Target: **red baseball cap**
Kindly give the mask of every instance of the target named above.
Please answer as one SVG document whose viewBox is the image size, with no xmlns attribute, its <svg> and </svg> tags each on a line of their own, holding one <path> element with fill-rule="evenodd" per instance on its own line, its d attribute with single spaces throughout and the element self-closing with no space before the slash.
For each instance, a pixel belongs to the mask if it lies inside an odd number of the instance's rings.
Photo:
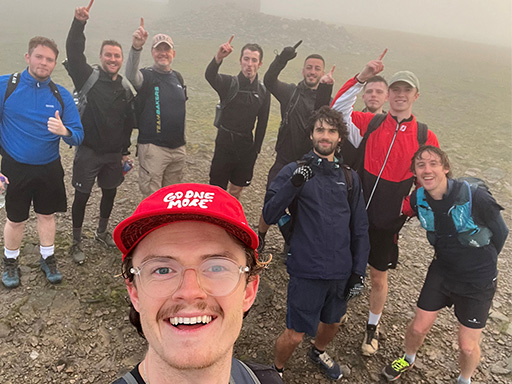
<svg viewBox="0 0 512 384">
<path fill-rule="evenodd" d="M 241 205 L 237 199 L 219 187 L 205 184 L 186 183 L 173 185 L 162 188 L 142 201 L 131 216 L 124 220 L 115 228 L 113 235 L 116 245 L 123 254 L 123 260 L 146 235 L 159 228 L 171 223 L 181 221 L 198 221 L 205 222 L 220 226 L 243 242 L 247 247 L 256 250 L 258 245 L 258 238 L 255 232 L 249 227 Z"/>
</svg>

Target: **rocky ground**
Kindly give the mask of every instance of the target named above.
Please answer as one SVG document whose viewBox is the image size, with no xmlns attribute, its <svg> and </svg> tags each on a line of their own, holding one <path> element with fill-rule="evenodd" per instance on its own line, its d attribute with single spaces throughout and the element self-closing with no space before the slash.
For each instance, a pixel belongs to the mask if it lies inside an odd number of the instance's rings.
<svg viewBox="0 0 512 384">
<path fill-rule="evenodd" d="M 0 376 L 2 383 L 108 383 L 142 359 L 146 345 L 128 322 L 126 296 L 120 272 L 120 253 L 116 250 L 106 250 L 94 240 L 93 233 L 97 219 L 99 194 L 96 190 L 87 209 L 84 240 L 87 262 L 79 267 L 65 254 L 70 244 L 71 213 L 59 215 L 56 245 L 60 268 L 64 276 L 62 284 L 55 286 L 48 284 L 38 266 L 37 242 L 34 217 L 29 220 L 21 256 L 21 287 L 10 291 L 0 287 Z M 381 366 L 400 355 L 405 326 L 413 314 L 415 304 L 432 252 L 424 238 L 424 232 L 414 220 L 405 227 L 401 241 L 401 261 L 398 270 L 391 274 L 390 294 L 383 321 L 382 347 L 375 357 L 365 358 L 360 355 L 359 349 L 367 311 L 367 293 L 350 304 L 348 324 L 344 326 L 329 349 L 329 353 L 344 366 L 345 378 L 340 382 L 361 383 L 378 383 Z M 276 229 L 272 228 L 267 237 L 267 249 L 262 257 L 273 254 L 274 260 L 262 276 L 262 283 L 255 306 L 245 321 L 242 333 L 235 347 L 235 354 L 240 358 L 271 364 L 273 342 L 285 325 L 287 275 L 281 254 L 282 242 Z M 484 332 L 482 363 L 475 377 L 476 383 L 509 383 L 512 378 L 512 328 L 510 244 L 507 245 L 500 259 L 500 283 L 488 325 Z M 456 322 L 451 310 L 444 310 L 420 352 L 417 367 L 403 378 L 403 383 L 454 383 L 457 361 Z M 264 180 L 272 159 L 272 148 L 267 144 L 257 164 L 255 182 L 244 194 L 242 201 L 250 223 L 256 226 L 264 190 Z M 284 379 L 289 383 L 328 383 L 306 357 L 309 340 L 305 340 L 290 360 Z M 132 212 L 140 198 L 136 170 L 129 173 L 118 194 L 112 222 L 117 223 Z M 186 181 L 205 182 L 211 154 L 198 152 L 188 159 Z M 69 180 L 72 152 L 64 148 L 65 166 Z"/>
<path fill-rule="evenodd" d="M 34 216 L 28 222 L 20 258 L 21 272 L 21 287 L 9 291 L 0 285 L 0 382 L 5 383 L 109 383 L 132 367 L 143 358 L 146 346 L 128 320 L 125 288 L 120 273 L 121 256 L 118 251 L 105 249 L 93 239 L 98 216 L 99 192 L 96 188 L 88 205 L 84 227 L 86 263 L 80 266 L 75 265 L 66 253 L 71 241 L 71 212 L 58 215 L 56 254 L 64 279 L 61 285 L 53 286 L 47 282 L 39 268 L 36 230 Z M 340 383 L 378 383 L 384 380 L 378 376 L 382 367 L 400 355 L 405 327 L 411 318 L 432 252 L 417 221 L 413 220 L 402 230 L 400 266 L 391 275 L 389 298 L 382 321 L 383 332 L 380 351 L 372 358 L 362 357 L 359 352 L 368 309 L 367 291 L 349 305 L 349 319 L 327 351 L 342 365 L 345 375 Z M 264 37 L 276 48 L 295 42 L 303 30 L 311 31 L 309 40 L 304 46 L 317 48 L 321 51 L 343 49 L 351 51 L 363 48 L 339 28 L 312 21 L 302 24 L 277 18 L 246 19 L 229 14 L 229 20 L 239 20 L 232 25 L 220 20 L 220 15 L 194 15 L 173 24 L 179 35 L 225 41 L 231 30 L 244 29 L 246 36 Z M 274 341 L 285 326 L 287 273 L 281 253 L 282 242 L 276 228 L 272 228 L 267 237 L 267 248 L 262 257 L 273 254 L 274 260 L 263 274 L 258 298 L 244 325 L 241 335 L 235 347 L 235 356 L 271 365 Z M 481 363 L 474 378 L 474 383 L 512 383 L 512 377 L 512 246 L 509 240 L 499 259 L 499 285 L 488 324 L 483 334 Z M 417 366 L 400 380 L 404 383 L 454 384 L 457 373 L 457 353 L 456 322 L 452 309 L 442 311 L 425 344 L 419 352 Z M 480 147 L 478 155 L 486 159 L 478 169 L 463 143 L 451 143 L 447 146 L 455 171 L 486 178 L 498 201 L 506 207 L 506 217 L 509 223 L 511 207 L 510 164 L 508 157 L 501 154 L 500 147 L 508 145 L 502 137 L 489 136 L 488 145 Z M 214 134 L 210 121 L 214 103 L 199 107 L 197 95 L 203 97 L 206 85 L 201 76 L 190 79 L 192 97 L 189 103 L 189 152 L 185 180 L 191 182 L 207 182 Z M 256 166 L 253 184 L 245 191 L 242 200 L 249 222 L 255 228 L 260 214 L 267 172 L 274 160 L 275 127 L 268 134 Z M 328 383 L 306 357 L 309 340 L 305 340 L 292 357 L 283 376 L 287 383 Z M 141 198 L 137 183 L 137 163 L 119 189 L 111 223 L 116 224 L 132 212 Z M 63 145 L 62 150 L 67 185 L 69 187 L 73 152 Z M 208 129 L 204 129 L 205 109 L 211 112 L 207 114 Z M 274 106 L 272 125 L 277 126 L 276 110 Z M 72 189 L 68 187 L 68 202 L 72 202 Z M 201 73 L 208 60 L 201 59 Z M 0 213 L 0 222 L 6 219 L 3 209 Z M 440 119 L 438 114 L 426 111 Z"/>
</svg>

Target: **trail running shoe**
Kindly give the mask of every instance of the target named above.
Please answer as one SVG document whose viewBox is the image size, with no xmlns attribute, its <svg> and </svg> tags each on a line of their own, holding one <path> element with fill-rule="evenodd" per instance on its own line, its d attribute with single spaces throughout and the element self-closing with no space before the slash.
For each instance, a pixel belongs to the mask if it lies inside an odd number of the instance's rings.
<svg viewBox="0 0 512 384">
<path fill-rule="evenodd" d="M 73 243 L 73 244 L 69 250 L 69 255 L 71 256 L 75 263 L 80 264 L 82 264 L 85 260 L 85 255 L 81 248 L 81 243 L 77 242 L 79 243 Z"/>
<path fill-rule="evenodd" d="M 59 284 L 62 280 L 62 275 L 57 268 L 55 256 L 53 254 L 45 259 L 41 257 L 40 262 L 40 268 L 45 274 L 48 281 L 53 284 Z"/>
<path fill-rule="evenodd" d="M 111 233 L 107 231 L 103 232 L 100 233 L 96 231 L 95 234 L 95 239 L 104 245 L 104 246 L 108 248 L 112 248 L 116 247 L 116 245 L 114 241 Z"/>
<path fill-rule="evenodd" d="M 372 356 L 378 351 L 379 343 L 378 341 L 379 333 L 378 325 L 367 324 L 366 330 L 363 342 L 361 348 L 363 356 Z"/>
<path fill-rule="evenodd" d="M 412 365 L 406 360 L 404 356 L 395 360 L 389 365 L 385 367 L 382 371 L 382 375 L 389 381 L 394 381 L 400 378 L 401 374 L 410 369 L 414 366 L 414 362 Z"/>
<path fill-rule="evenodd" d="M 340 379 L 343 375 L 340 366 L 325 352 L 318 354 L 313 346 L 308 352 L 308 356 L 312 362 L 320 366 L 322 370 L 327 377 L 332 380 L 336 380 Z"/>
<path fill-rule="evenodd" d="M 4 257 L 3 262 L 4 267 L 4 271 L 2 277 L 2 282 L 6 288 L 14 288 L 20 285 L 18 266 L 18 260 L 13 258 L 8 258 Z"/>
</svg>

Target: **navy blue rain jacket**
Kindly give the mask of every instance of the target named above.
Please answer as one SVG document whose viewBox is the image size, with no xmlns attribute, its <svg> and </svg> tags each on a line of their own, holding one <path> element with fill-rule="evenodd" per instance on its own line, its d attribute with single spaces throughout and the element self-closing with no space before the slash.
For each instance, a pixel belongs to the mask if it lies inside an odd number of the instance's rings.
<svg viewBox="0 0 512 384">
<path fill-rule="evenodd" d="M 266 194 L 263 215 L 265 222 L 269 224 L 275 224 L 295 198 L 297 198 L 297 208 L 293 215 L 294 230 L 290 246 L 290 253 L 287 260 L 287 269 L 290 276 L 315 279 L 347 279 L 353 272 L 364 277 L 369 253 L 368 220 L 364 204 L 360 180 L 356 173 L 352 170 L 353 180 L 352 200 L 349 204 L 347 187 L 344 173 L 338 161 L 330 162 L 319 157 L 311 151 L 303 159 L 314 157 L 311 166 L 314 176 L 301 187 L 295 187 L 291 182 L 291 177 L 298 165 L 294 162 L 285 166 L 271 183 Z"/>
</svg>

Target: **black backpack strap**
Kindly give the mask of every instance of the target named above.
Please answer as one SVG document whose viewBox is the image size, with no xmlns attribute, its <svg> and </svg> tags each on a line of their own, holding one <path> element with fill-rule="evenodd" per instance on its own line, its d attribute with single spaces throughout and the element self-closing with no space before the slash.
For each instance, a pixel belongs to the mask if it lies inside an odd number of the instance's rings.
<svg viewBox="0 0 512 384">
<path fill-rule="evenodd" d="M 61 106 L 61 109 L 62 111 L 60 115 L 61 119 L 63 117 L 65 108 L 64 102 L 56 84 L 52 81 L 50 79 L 49 86 L 53 94 L 58 101 Z"/>
<path fill-rule="evenodd" d="M 187 86 L 184 84 L 184 80 L 182 74 L 177 71 L 173 70 L 174 74 L 175 73 L 179 83 L 181 85 L 185 95 L 185 99 L 188 100 L 187 90 Z"/>
<path fill-rule="evenodd" d="M 231 78 L 231 82 L 230 85 L 226 99 L 221 102 L 220 105 L 223 110 L 234 98 L 235 98 L 238 93 L 239 89 L 239 84 L 238 79 L 235 75 Z"/>
<path fill-rule="evenodd" d="M 419 122 L 417 122 L 417 140 L 420 147 L 424 145 L 425 145 L 426 142 L 428 137 L 428 127 L 426 124 Z"/>
<path fill-rule="evenodd" d="M 298 91 L 298 87 L 296 87 L 293 92 L 288 103 L 288 105 L 286 111 L 282 120 L 281 125 L 284 126 L 288 124 L 288 119 L 290 114 L 296 106 L 300 97 L 300 95 Z M 295 102 L 294 99 L 295 95 L 296 97 Z"/>
<path fill-rule="evenodd" d="M 364 144 L 366 144 L 366 142 L 370 134 L 374 132 L 383 122 L 388 114 L 376 114 L 372 119 L 368 125 L 367 129 L 363 137 Z"/>
<path fill-rule="evenodd" d="M 16 88 L 19 82 L 19 77 L 20 77 L 18 72 L 12 74 L 11 75 L 7 84 L 7 85 L 4 98 L 4 103 L 14 91 Z"/>
<path fill-rule="evenodd" d="M 351 204 L 353 200 L 353 177 L 352 170 L 349 166 L 345 164 L 341 164 L 341 168 L 344 174 L 346 180 L 348 195 L 348 200 L 349 204 Z"/>
</svg>

